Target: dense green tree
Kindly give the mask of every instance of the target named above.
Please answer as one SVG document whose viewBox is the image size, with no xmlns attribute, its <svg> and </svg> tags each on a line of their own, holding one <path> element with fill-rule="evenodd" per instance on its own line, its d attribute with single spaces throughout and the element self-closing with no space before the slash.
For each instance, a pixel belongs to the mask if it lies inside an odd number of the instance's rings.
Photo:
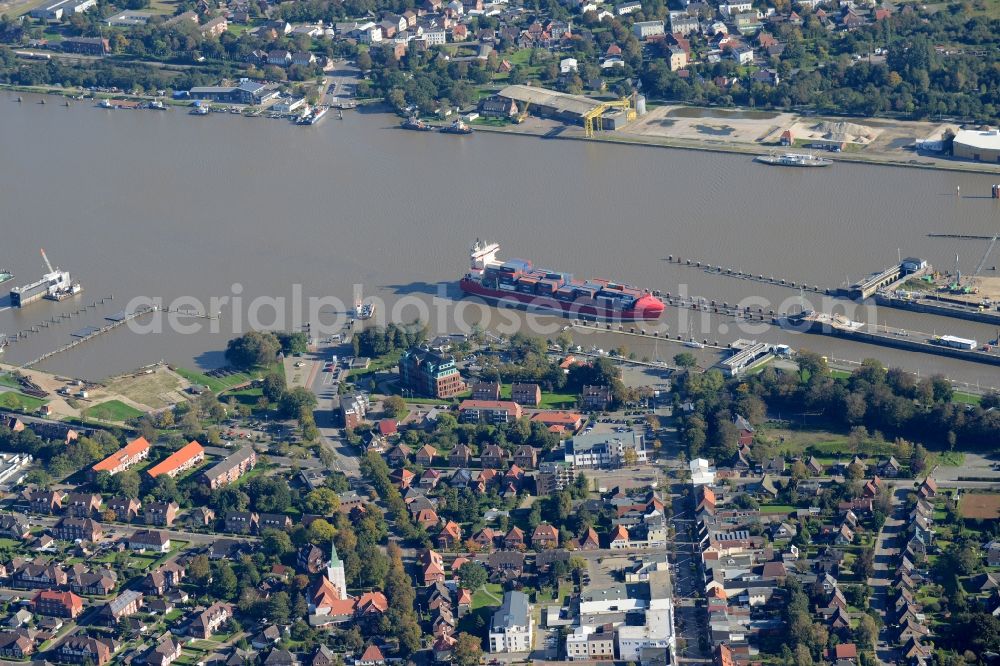
<svg viewBox="0 0 1000 666">
<path fill-rule="evenodd" d="M 463 588 L 473 591 L 477 590 L 485 585 L 488 581 L 488 574 L 484 566 L 477 562 L 470 561 L 463 564 L 459 570 L 459 577 Z"/>
<path fill-rule="evenodd" d="M 273 363 L 281 346 L 277 338 L 273 333 L 255 331 L 251 331 L 229 341 L 225 354 L 227 361 L 236 368 L 243 369 L 251 369 L 268 365 Z"/>
</svg>

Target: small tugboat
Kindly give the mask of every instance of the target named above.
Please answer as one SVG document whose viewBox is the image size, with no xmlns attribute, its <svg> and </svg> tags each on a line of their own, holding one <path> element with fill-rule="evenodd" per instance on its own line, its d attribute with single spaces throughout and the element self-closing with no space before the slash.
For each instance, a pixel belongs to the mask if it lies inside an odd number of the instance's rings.
<svg viewBox="0 0 1000 666">
<path fill-rule="evenodd" d="M 762 163 L 771 165 L 801 167 L 824 167 L 833 164 L 833 160 L 817 157 L 811 154 L 803 153 L 784 153 L 779 155 L 772 153 L 768 155 L 755 157 L 755 160 Z"/>
<path fill-rule="evenodd" d="M 430 131 L 434 128 L 414 115 L 409 117 L 400 124 L 403 129 L 418 131 Z"/>
<path fill-rule="evenodd" d="M 113 103 L 109 99 L 105 98 L 99 102 L 98 107 L 105 109 L 114 109 L 115 107 Z"/>
<path fill-rule="evenodd" d="M 166 110 L 166 106 L 162 101 L 158 100 L 153 100 L 148 103 L 146 108 L 153 110 Z"/>
<path fill-rule="evenodd" d="M 473 129 L 460 119 L 454 121 L 451 125 L 441 128 L 440 132 L 444 133 L 465 135 L 473 133 Z"/>
<path fill-rule="evenodd" d="M 192 108 L 189 113 L 192 115 L 209 115 L 210 111 L 209 107 L 196 103 Z"/>
</svg>

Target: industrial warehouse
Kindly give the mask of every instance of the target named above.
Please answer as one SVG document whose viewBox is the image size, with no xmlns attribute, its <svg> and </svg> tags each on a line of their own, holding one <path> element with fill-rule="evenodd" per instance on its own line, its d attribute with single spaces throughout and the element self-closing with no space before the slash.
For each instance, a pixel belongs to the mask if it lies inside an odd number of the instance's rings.
<svg viewBox="0 0 1000 666">
<path fill-rule="evenodd" d="M 510 85 L 498 92 L 498 98 L 516 103 L 523 113 L 530 113 L 537 116 L 550 118 L 577 125 L 583 126 L 589 135 L 595 130 L 618 130 L 637 117 L 637 112 L 642 115 L 645 105 L 644 98 L 639 97 L 635 105 L 628 99 L 605 101 L 579 95 L 574 95 L 543 88 L 523 85 Z"/>
</svg>

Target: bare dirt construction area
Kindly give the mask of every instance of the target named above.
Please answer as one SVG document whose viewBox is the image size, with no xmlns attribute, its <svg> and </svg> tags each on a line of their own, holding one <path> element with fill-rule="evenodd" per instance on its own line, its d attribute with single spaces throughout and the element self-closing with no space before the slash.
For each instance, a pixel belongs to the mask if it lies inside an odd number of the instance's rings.
<svg viewBox="0 0 1000 666">
<path fill-rule="evenodd" d="M 647 137 L 659 137 L 711 143 L 734 143 L 750 145 L 757 145 L 776 132 L 779 137 L 782 130 L 792 125 L 797 117 L 793 114 L 776 112 L 728 109 L 707 109 L 679 106 L 664 106 L 655 108 L 618 132 L 620 134 Z"/>
<path fill-rule="evenodd" d="M 970 280 L 974 288 L 974 293 L 963 297 L 959 294 L 958 298 L 973 304 L 978 304 L 984 300 L 988 300 L 994 303 L 1000 302 L 1000 277 L 991 276 L 987 277 L 979 276 Z"/>
<path fill-rule="evenodd" d="M 183 391 L 191 384 L 186 380 L 166 367 L 158 367 L 150 371 L 123 376 L 110 380 L 105 389 L 107 393 L 143 411 L 162 409 L 185 400 Z"/>
<path fill-rule="evenodd" d="M 981 493 L 966 493 L 962 498 L 960 504 L 960 512 L 963 518 L 973 519 L 990 520 L 1000 519 L 1000 494 L 993 493 L 989 494 Z"/>
<path fill-rule="evenodd" d="M 651 108 L 648 113 L 615 132 L 605 134 L 622 141 L 762 154 L 767 150 L 782 150 L 782 137 L 790 132 L 793 146 L 820 150 L 835 145 L 843 146 L 843 153 L 835 153 L 839 159 L 954 168 L 973 168 L 969 162 L 917 150 L 918 141 L 940 140 L 946 129 L 957 129 L 955 124 L 870 118 L 844 118 L 817 116 L 765 110 L 691 107 L 677 104 Z M 973 170 L 988 170 L 977 162 Z"/>
</svg>

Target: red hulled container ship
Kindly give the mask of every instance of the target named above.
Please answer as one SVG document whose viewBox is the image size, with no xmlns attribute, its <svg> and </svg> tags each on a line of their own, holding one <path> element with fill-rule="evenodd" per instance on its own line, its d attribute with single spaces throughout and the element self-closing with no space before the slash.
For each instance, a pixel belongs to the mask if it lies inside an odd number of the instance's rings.
<svg viewBox="0 0 1000 666">
<path fill-rule="evenodd" d="M 471 269 L 459 283 L 463 292 L 508 304 L 518 303 L 533 309 L 547 310 L 573 317 L 590 317 L 615 320 L 656 320 L 663 314 L 664 306 L 661 300 L 648 291 L 602 279 L 574 280 L 571 274 L 533 267 L 530 261 L 516 259 L 500 262 L 496 258 L 500 248 L 499 244 L 477 241 L 473 245 L 470 252 Z"/>
</svg>

